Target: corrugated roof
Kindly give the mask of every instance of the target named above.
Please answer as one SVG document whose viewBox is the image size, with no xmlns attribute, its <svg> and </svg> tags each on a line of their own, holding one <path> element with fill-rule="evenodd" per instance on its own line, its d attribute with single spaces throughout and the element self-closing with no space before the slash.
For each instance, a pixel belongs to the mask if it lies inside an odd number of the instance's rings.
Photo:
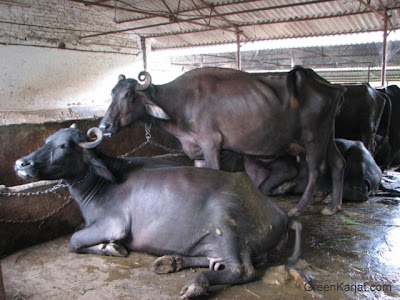
<svg viewBox="0 0 400 300">
<path fill-rule="evenodd" d="M 396 29 L 400 27 L 400 20 L 399 15 L 400 5 L 399 1 L 389 0 L 340 0 L 336 1 L 300 0 L 295 1 L 283 0 L 224 0 L 155 0 L 151 1 L 135 0 L 68 0 L 90 5 L 113 18 L 117 24 L 123 24 L 123 31 L 133 32 L 145 38 L 153 38 L 152 49 L 161 49 L 230 43 L 236 42 L 237 38 L 236 32 L 240 32 L 240 41 L 246 41 L 263 40 L 362 32 L 383 30 L 383 16 L 387 13 L 390 17 L 389 29 Z M 114 34 L 112 31 L 96 34 Z"/>
<path fill-rule="evenodd" d="M 117 30 L 102 32 L 84 33 L 79 38 L 89 43 L 95 41 L 97 36 L 117 35 L 122 32 L 134 34 L 151 41 L 152 51 L 159 51 L 186 48 L 198 47 L 214 45 L 236 44 L 239 37 L 243 49 L 254 41 L 275 41 L 281 45 L 283 39 L 329 36 L 352 33 L 383 32 L 385 19 L 389 20 L 387 24 L 389 32 L 400 28 L 400 0 L 151 0 L 66 0 L 72 2 L 81 3 L 114 20 Z M 316 69 L 320 68 L 347 67 L 360 68 L 353 71 L 322 71 L 324 76 L 334 82 L 369 81 L 379 80 L 380 74 L 379 70 L 382 60 L 382 43 L 375 40 L 368 44 L 344 46 L 339 42 L 328 47 L 306 46 L 304 40 L 288 40 L 294 43 L 292 49 L 260 48 L 242 52 L 242 69 L 247 70 L 282 70 L 290 67 L 293 62 Z M 209 55 L 187 54 L 172 58 L 173 63 L 184 67 L 191 64 L 190 68 L 209 65 L 231 67 L 236 67 L 236 54 L 235 49 L 229 53 Z M 394 47 L 400 48 L 399 42 L 393 42 L 388 46 L 392 54 L 389 58 L 387 77 L 389 81 L 400 80 L 400 55 Z"/>
</svg>

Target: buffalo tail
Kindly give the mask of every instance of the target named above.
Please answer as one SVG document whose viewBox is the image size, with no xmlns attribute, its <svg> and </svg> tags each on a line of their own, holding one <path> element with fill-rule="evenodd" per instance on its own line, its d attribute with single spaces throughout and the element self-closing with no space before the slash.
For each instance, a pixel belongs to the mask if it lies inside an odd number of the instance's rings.
<svg viewBox="0 0 400 300">
<path fill-rule="evenodd" d="M 293 230 L 295 231 L 295 241 L 293 251 L 286 264 L 285 267 L 286 270 L 290 270 L 293 269 L 301 253 L 301 240 L 302 224 L 299 222 L 291 219 L 289 223 L 289 227 Z"/>
</svg>

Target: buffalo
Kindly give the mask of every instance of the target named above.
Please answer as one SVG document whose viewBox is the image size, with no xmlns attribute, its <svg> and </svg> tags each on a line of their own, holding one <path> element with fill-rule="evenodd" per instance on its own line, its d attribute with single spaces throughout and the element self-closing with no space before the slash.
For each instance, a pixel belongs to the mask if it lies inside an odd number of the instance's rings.
<svg viewBox="0 0 400 300">
<path fill-rule="evenodd" d="M 344 178 L 343 198 L 349 201 L 360 202 L 368 200 L 370 194 L 374 192 L 378 187 L 382 178 L 382 173 L 371 154 L 361 141 L 355 141 L 343 139 L 334 139 L 339 150 L 345 159 L 346 163 Z M 252 159 L 246 158 L 246 163 L 251 164 L 253 171 L 250 176 L 253 181 L 265 195 L 273 196 L 290 193 L 299 194 L 303 193 L 307 183 L 305 179 L 307 176 L 307 166 L 303 156 L 296 160 L 296 158 L 290 156 L 286 156 L 271 162 L 264 162 L 258 159 Z M 332 189 L 331 179 L 329 177 L 329 172 L 321 176 L 318 181 L 316 190 L 321 193 L 330 193 Z"/>
<path fill-rule="evenodd" d="M 371 154 L 374 154 L 376 149 L 375 140 L 375 135 L 378 129 L 378 126 L 388 126 L 388 121 L 382 120 L 381 119 L 384 109 L 390 109 L 390 101 L 381 93 L 373 88 L 367 83 L 361 83 L 357 84 L 351 84 L 343 85 L 347 88 L 344 94 L 344 100 L 339 113 L 335 121 L 335 137 L 351 140 L 357 140 L 362 141 L 365 146 Z M 382 133 L 385 137 L 388 134 L 387 131 Z"/>
<path fill-rule="evenodd" d="M 378 162 L 380 166 L 383 171 L 389 168 L 392 163 L 400 153 L 400 133 L 399 129 L 400 125 L 400 88 L 396 85 L 391 85 L 377 90 L 385 94 L 389 99 L 390 104 L 391 102 L 391 111 L 383 116 L 384 124 L 389 121 L 389 128 L 388 141 L 383 134 L 383 143 L 388 149 L 384 155 L 384 158 Z M 381 155 L 385 152 L 382 150 Z M 381 126 L 384 128 L 386 127 L 383 125 Z"/>
<path fill-rule="evenodd" d="M 245 173 L 229 173 L 212 169 L 188 167 L 175 167 L 161 159 L 145 158 L 118 158 L 109 156 L 96 149 L 102 139 L 102 132 L 97 128 L 89 130 L 88 135 L 95 134 L 95 141 L 88 140 L 79 129 L 73 127 L 60 130 L 50 136 L 42 147 L 15 162 L 15 172 L 24 179 L 64 179 L 71 195 L 78 205 L 85 220 L 85 227 L 72 235 L 70 242 L 71 252 L 118 256 L 126 256 L 129 249 L 163 256 L 156 260 L 153 267 L 156 273 L 168 273 L 191 267 L 208 267 L 212 269 L 198 274 L 182 288 L 181 297 L 188 298 L 206 294 L 211 286 L 239 284 L 255 280 L 254 264 L 264 259 L 269 252 L 283 247 L 287 241 L 289 227 L 296 232 L 293 252 L 286 265 L 291 274 L 296 274 L 293 266 L 300 254 L 301 223 L 293 220 L 257 189 Z"/>
<path fill-rule="evenodd" d="M 229 150 L 252 156 L 272 159 L 289 154 L 293 155 L 306 154 L 309 173 L 307 186 L 297 206 L 290 211 L 288 215 L 297 215 L 305 211 L 312 197 L 316 182 L 321 170 L 328 164 L 331 171 L 333 183 L 333 200 L 321 213 L 331 215 L 341 209 L 344 161 L 333 141 L 334 121 L 342 100 L 345 88 L 328 82 L 311 70 L 298 66 L 287 74 L 274 75 L 262 73 L 249 73 L 231 69 L 215 68 L 201 68 L 190 71 L 180 76 L 171 82 L 163 85 L 152 84 L 150 74 L 144 71 L 139 74 L 139 81 L 120 75 L 117 85 L 112 89 L 112 103 L 98 126 L 105 134 L 110 135 L 129 125 L 138 121 L 151 123 L 180 139 L 183 151 L 199 166 L 204 158 L 204 167 L 220 169 L 220 150 Z"/>
</svg>

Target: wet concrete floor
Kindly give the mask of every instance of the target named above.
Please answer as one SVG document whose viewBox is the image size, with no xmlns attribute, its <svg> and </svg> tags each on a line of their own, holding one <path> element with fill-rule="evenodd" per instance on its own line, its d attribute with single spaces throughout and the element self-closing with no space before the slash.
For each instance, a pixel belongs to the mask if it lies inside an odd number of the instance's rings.
<svg viewBox="0 0 400 300">
<path fill-rule="evenodd" d="M 209 296 L 197 299 L 250 299 L 400 299 L 400 198 L 379 192 L 366 203 L 344 203 L 342 212 L 330 217 L 320 215 L 319 212 L 326 204 L 314 203 L 309 214 L 298 218 L 303 224 L 303 242 L 301 259 L 298 266 L 311 281 L 315 293 L 306 292 L 304 287 L 295 287 L 294 282 L 286 278 L 282 265 L 291 252 L 291 243 L 279 256 L 273 255 L 267 265 L 256 269 L 259 279 L 251 283 L 230 287 L 224 286 L 214 287 Z M 5 290 L 8 299 L 164 299 L 179 299 L 180 291 L 187 281 L 203 269 L 191 269 L 167 275 L 159 275 L 151 272 L 150 268 L 155 257 L 150 255 L 132 252 L 127 258 L 104 257 L 86 254 L 73 254 L 68 251 L 69 235 L 55 240 L 17 252 L 1 260 Z M 291 196 L 274 198 L 277 204 L 286 212 L 295 205 L 299 197 Z M 384 179 L 384 186 L 400 190 L 400 173 L 389 172 Z"/>
</svg>

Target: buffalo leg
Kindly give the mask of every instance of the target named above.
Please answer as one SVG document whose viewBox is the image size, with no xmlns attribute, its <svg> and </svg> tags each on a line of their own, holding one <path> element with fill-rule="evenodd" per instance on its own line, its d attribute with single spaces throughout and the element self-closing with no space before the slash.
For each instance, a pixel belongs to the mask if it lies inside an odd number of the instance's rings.
<svg viewBox="0 0 400 300">
<path fill-rule="evenodd" d="M 308 206 L 311 201 L 316 184 L 318 178 L 320 174 L 320 168 L 322 161 L 322 156 L 320 149 L 317 151 L 307 151 L 306 154 L 307 165 L 309 172 L 308 178 L 308 182 L 305 190 L 297 206 L 289 211 L 288 216 L 297 216 L 306 210 Z M 314 145 L 315 149 L 321 146 Z M 326 153 L 323 150 L 322 153 Z"/>
<path fill-rule="evenodd" d="M 273 166 L 272 171 L 270 177 L 265 180 L 259 187 L 260 191 L 266 195 L 277 195 L 287 193 L 296 185 L 295 179 L 298 173 L 298 169 L 296 167 L 296 161 L 290 157 L 290 160 L 285 159 L 281 159 L 276 162 Z"/>
<path fill-rule="evenodd" d="M 343 182 L 345 165 L 345 161 L 341 154 L 337 148 L 332 137 L 329 141 L 327 151 L 327 161 L 330 167 L 332 180 L 332 199 L 329 205 L 320 212 L 325 215 L 334 215 L 337 211 L 341 209 L 342 200 L 343 192 Z"/>
<path fill-rule="evenodd" d="M 245 171 L 250 178 L 254 184 L 254 185 L 260 189 L 261 184 L 263 184 L 271 174 L 271 170 L 269 168 L 262 166 L 258 164 L 256 159 L 250 158 L 246 156 L 244 156 L 244 167 Z"/>
<path fill-rule="evenodd" d="M 246 250 L 246 254 L 242 258 L 242 263 L 238 260 L 232 260 L 226 263 L 224 270 L 214 271 L 205 271 L 198 275 L 187 283 L 184 287 L 181 292 L 181 298 L 189 298 L 207 294 L 210 287 L 214 285 L 233 285 L 245 283 L 254 280 L 255 276 L 255 272 L 252 264 L 251 263 L 250 252 Z"/>
<path fill-rule="evenodd" d="M 127 251 L 125 247 L 115 242 L 125 238 L 128 232 L 124 229 L 121 230 L 122 227 L 116 227 L 114 222 L 114 226 L 110 226 L 109 222 L 104 221 L 101 225 L 93 224 L 73 234 L 70 241 L 70 251 L 77 253 L 86 253 L 103 255 L 114 256 L 127 256 Z"/>
<path fill-rule="evenodd" d="M 398 155 L 400 151 L 397 151 L 393 150 L 393 147 L 391 147 L 389 155 L 387 157 L 381 167 L 381 170 L 384 171 L 388 169 L 395 158 Z"/>
<path fill-rule="evenodd" d="M 204 257 L 184 257 L 176 255 L 166 255 L 161 257 L 160 257 L 154 262 L 152 270 L 157 273 L 162 274 L 170 273 L 179 271 L 186 268 L 195 267 L 210 267 L 210 269 L 218 270 L 219 266 L 223 259 L 216 259 Z"/>
<path fill-rule="evenodd" d="M 275 195 L 284 193 L 288 191 L 284 191 L 279 194 L 280 189 L 279 188 L 288 181 L 294 179 L 298 173 L 296 166 L 296 161 L 292 157 L 286 158 L 279 158 L 275 160 L 268 161 L 264 161 L 244 156 L 244 164 L 245 170 L 253 182 L 259 189 L 263 194 L 268 195 Z"/>
<path fill-rule="evenodd" d="M 202 148 L 203 156 L 204 154 L 205 166 L 207 168 L 215 169 L 219 170 L 220 168 L 220 146 L 222 139 L 222 138 L 219 133 L 217 133 L 213 136 L 201 137 L 196 140 L 203 141 L 205 141 L 199 146 Z"/>
</svg>

